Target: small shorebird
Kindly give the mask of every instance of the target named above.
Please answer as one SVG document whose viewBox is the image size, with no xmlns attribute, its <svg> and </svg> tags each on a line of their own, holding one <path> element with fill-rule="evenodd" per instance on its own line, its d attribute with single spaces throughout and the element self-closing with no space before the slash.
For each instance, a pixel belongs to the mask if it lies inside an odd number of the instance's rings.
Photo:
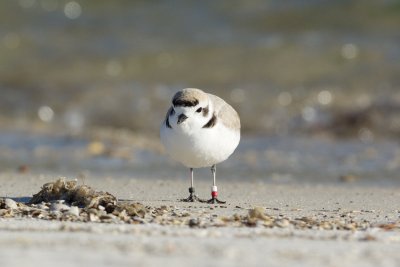
<svg viewBox="0 0 400 267">
<path fill-rule="evenodd" d="M 210 94 L 198 89 L 188 88 L 177 92 L 172 99 L 172 105 L 169 109 L 163 122 L 160 131 L 161 140 L 166 149 L 167 153 L 174 159 L 180 162 L 190 169 L 191 179 L 191 185 L 189 189 L 190 196 L 182 201 L 191 202 L 198 201 L 212 203 L 226 203 L 217 199 L 218 193 L 216 182 L 216 164 L 226 160 L 234 151 L 238 145 L 240 140 L 240 120 L 236 111 L 220 97 Z M 207 201 L 199 199 L 195 193 L 193 173 L 193 168 L 211 167 L 213 182 L 211 193 L 212 198 Z"/>
</svg>

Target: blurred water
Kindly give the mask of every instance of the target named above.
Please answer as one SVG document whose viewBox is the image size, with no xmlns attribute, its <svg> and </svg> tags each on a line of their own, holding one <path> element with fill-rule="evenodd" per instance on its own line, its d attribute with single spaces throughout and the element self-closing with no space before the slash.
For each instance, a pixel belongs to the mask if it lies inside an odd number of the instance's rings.
<svg viewBox="0 0 400 267">
<path fill-rule="evenodd" d="M 164 1 L 3 0 L 0 4 L 0 165 L 3 171 L 53 171 L 75 175 L 86 170 L 99 173 L 119 173 L 156 178 L 182 177 L 186 173 L 181 166 L 165 157 L 155 136 L 174 92 L 185 87 L 197 87 L 221 96 L 234 106 L 241 115 L 244 137 L 236 154 L 219 167 L 225 178 L 267 180 L 274 182 L 331 182 L 346 181 L 398 184 L 400 152 L 397 140 L 400 134 L 400 31 L 400 0 L 367 1 L 280 0 Z M 111 134 L 111 139 L 102 135 L 111 129 L 129 129 L 126 134 Z M 150 138 L 136 133 L 146 133 Z"/>
<path fill-rule="evenodd" d="M 400 2 L 396 0 L 374 1 L 334 1 L 318 0 L 284 1 L 275 0 L 227 1 L 126 1 L 12 0 L 0 1 L 0 119 L 5 124 L 53 123 L 52 127 L 63 127 L 75 131 L 94 126 L 126 127 L 136 130 L 156 131 L 168 105 L 169 99 L 175 91 L 184 87 L 199 87 L 224 97 L 238 109 L 246 132 L 283 135 L 292 133 L 327 134 L 339 137 L 362 137 L 365 132 L 370 136 L 397 137 L 400 131 L 400 122 L 396 115 L 400 105 L 399 80 L 400 60 Z M 42 107 L 49 107 L 53 115 L 47 120 L 39 112 Z"/>
</svg>

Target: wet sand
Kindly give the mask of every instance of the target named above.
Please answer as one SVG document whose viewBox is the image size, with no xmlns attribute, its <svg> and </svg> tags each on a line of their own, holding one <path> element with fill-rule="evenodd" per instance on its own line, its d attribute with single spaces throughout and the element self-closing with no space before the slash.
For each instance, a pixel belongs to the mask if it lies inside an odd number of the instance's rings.
<svg viewBox="0 0 400 267">
<path fill-rule="evenodd" d="M 161 180 L 136 177 L 91 175 L 83 181 L 97 190 L 105 190 L 115 195 L 118 199 L 141 203 L 150 209 L 165 207 L 169 211 L 150 220 L 146 219 L 140 224 L 50 221 L 23 217 L 11 218 L 0 218 L 0 256 L 5 266 L 20 266 L 24 264 L 32 266 L 130 266 L 134 264 L 176 266 L 190 265 L 197 266 L 361 266 L 396 266 L 400 259 L 398 252 L 400 248 L 399 214 L 398 206 L 400 193 L 397 187 L 380 187 L 357 184 L 308 185 L 291 183 L 283 184 L 255 181 L 235 181 L 231 184 L 227 178 L 220 181 L 219 188 L 221 198 L 227 201 L 227 205 L 212 205 L 197 203 L 184 203 L 177 200 L 187 196 L 187 181 L 174 178 Z M 54 175 L 18 174 L 10 172 L 0 174 L 0 195 L 24 202 L 40 189 L 41 184 L 57 179 Z M 263 216 L 271 216 L 276 223 L 271 227 L 267 226 L 266 220 L 258 220 L 254 223 L 228 221 L 233 215 L 245 218 L 254 207 L 260 207 L 264 212 Z M 311 227 L 300 227 L 293 224 L 301 218 L 307 218 L 316 222 L 344 223 L 348 224 L 357 223 L 366 227 L 325 230 L 322 224 L 315 224 Z M 196 187 L 199 196 L 205 198 L 209 195 L 209 184 L 199 178 Z M 188 223 L 194 219 L 199 220 L 198 224 Z M 286 220 L 290 223 L 275 224 Z"/>
</svg>

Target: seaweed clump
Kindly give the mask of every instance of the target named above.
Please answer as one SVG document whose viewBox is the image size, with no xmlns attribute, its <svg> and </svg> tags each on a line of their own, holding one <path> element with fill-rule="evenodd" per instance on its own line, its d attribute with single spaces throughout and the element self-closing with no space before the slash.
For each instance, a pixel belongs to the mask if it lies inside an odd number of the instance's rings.
<svg viewBox="0 0 400 267">
<path fill-rule="evenodd" d="M 110 193 L 101 191 L 97 191 L 86 185 L 77 185 L 77 181 L 75 180 L 66 181 L 65 179 L 61 178 L 53 182 L 51 182 L 44 184 L 39 192 L 33 195 L 32 199 L 30 200 L 29 204 L 38 204 L 44 202 L 51 202 L 59 200 L 63 200 L 68 204 L 72 206 L 77 206 L 83 208 L 91 208 L 98 209 L 100 205 L 105 208 L 108 212 L 112 212 L 115 208 L 117 204 L 117 198 Z"/>
</svg>

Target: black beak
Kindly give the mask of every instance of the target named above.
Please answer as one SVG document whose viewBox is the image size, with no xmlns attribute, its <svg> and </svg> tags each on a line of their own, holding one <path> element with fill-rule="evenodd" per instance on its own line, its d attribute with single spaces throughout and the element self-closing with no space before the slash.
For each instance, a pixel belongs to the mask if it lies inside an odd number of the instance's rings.
<svg viewBox="0 0 400 267">
<path fill-rule="evenodd" d="M 182 114 L 178 116 L 178 119 L 177 124 L 180 124 L 185 121 L 188 117 L 186 115 Z"/>
</svg>

